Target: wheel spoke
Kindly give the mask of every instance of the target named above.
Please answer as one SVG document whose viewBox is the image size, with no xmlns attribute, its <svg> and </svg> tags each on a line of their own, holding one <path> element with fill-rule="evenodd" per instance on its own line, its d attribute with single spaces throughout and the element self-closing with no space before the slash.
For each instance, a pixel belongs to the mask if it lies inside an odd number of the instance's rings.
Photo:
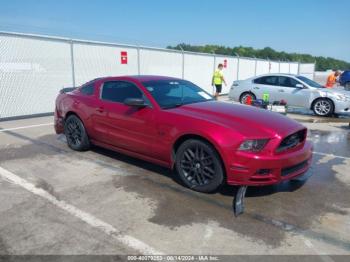
<svg viewBox="0 0 350 262">
<path fill-rule="evenodd" d="M 191 170 L 192 169 L 191 166 L 189 166 L 181 165 L 182 168 L 186 170 Z"/>
<path fill-rule="evenodd" d="M 211 168 L 207 166 L 205 166 L 204 169 L 205 170 L 209 172 L 209 173 L 214 175 L 215 173 L 215 171 Z"/>
<path fill-rule="evenodd" d="M 206 172 L 206 170 L 203 170 L 203 175 L 211 179 L 214 177 L 214 176 Z"/>
<path fill-rule="evenodd" d="M 203 159 L 202 160 L 203 165 L 208 166 L 212 165 L 213 164 L 213 160 L 211 156 L 207 156 L 209 157 L 206 157 Z"/>
<path fill-rule="evenodd" d="M 197 145 L 195 148 L 195 159 L 197 159 L 198 161 L 199 157 L 199 148 Z"/>
<path fill-rule="evenodd" d="M 203 184 L 207 184 L 208 181 L 205 177 L 203 172 L 201 171 L 199 171 L 199 177 L 200 175 L 202 182 L 203 180 Z"/>
<path fill-rule="evenodd" d="M 189 162 L 192 162 L 192 158 L 190 154 L 186 151 L 184 154 L 185 157 L 187 158 Z"/>
<path fill-rule="evenodd" d="M 205 155 L 204 149 L 201 147 L 200 150 L 200 154 L 199 159 L 202 160 L 204 159 Z"/>
<path fill-rule="evenodd" d="M 193 160 L 195 157 L 195 153 L 189 148 L 187 151 L 190 156 L 190 160 Z"/>
<path fill-rule="evenodd" d="M 203 183 L 203 181 L 201 177 L 199 172 L 197 171 L 199 170 L 195 170 L 195 175 L 197 179 L 198 184 L 202 185 Z"/>
<path fill-rule="evenodd" d="M 183 159 L 182 161 L 181 159 L 181 164 L 185 166 L 191 166 L 191 162 Z"/>
</svg>

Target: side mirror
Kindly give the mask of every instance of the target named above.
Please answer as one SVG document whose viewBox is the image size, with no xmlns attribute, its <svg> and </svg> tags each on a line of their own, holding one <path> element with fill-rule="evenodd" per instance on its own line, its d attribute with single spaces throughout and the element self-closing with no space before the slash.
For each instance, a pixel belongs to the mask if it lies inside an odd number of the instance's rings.
<svg viewBox="0 0 350 262">
<path fill-rule="evenodd" d="M 300 84 L 296 84 L 296 86 L 295 87 L 300 89 L 304 89 L 305 88 L 304 85 Z"/>
<path fill-rule="evenodd" d="M 146 107 L 147 105 L 144 100 L 145 99 L 139 98 L 127 98 L 126 100 L 125 98 L 124 104 L 132 107 L 143 108 L 141 107 Z"/>
</svg>

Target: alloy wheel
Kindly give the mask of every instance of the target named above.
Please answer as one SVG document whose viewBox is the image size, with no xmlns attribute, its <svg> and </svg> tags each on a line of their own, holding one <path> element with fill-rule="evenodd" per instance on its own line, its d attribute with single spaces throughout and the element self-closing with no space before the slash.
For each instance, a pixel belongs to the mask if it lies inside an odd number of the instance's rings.
<svg viewBox="0 0 350 262">
<path fill-rule="evenodd" d="M 190 184 L 194 186 L 201 186 L 209 184 L 215 176 L 215 165 L 213 157 L 210 153 L 206 151 L 203 147 L 199 145 L 195 145 L 195 146 L 187 148 L 184 152 L 181 161 L 181 168 L 185 177 Z"/>
<path fill-rule="evenodd" d="M 329 115 L 330 112 L 332 108 L 331 102 L 327 100 L 320 100 L 315 103 L 314 107 L 316 114 L 323 116 Z"/>
<path fill-rule="evenodd" d="M 82 132 L 83 132 L 81 127 L 80 124 L 77 119 L 73 118 L 72 118 L 68 120 L 66 130 L 67 130 L 66 135 L 66 137 L 69 143 L 75 146 L 79 146 L 82 142 Z"/>
</svg>

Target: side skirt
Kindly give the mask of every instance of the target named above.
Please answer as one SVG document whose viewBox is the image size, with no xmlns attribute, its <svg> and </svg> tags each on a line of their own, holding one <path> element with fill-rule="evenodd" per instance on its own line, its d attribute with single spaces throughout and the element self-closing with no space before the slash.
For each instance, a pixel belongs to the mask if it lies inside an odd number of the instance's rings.
<svg viewBox="0 0 350 262">
<path fill-rule="evenodd" d="M 124 149 L 119 148 L 112 145 L 103 143 L 95 140 L 90 140 L 91 143 L 97 146 L 99 146 L 120 153 L 133 157 L 143 160 L 171 169 L 171 167 L 172 167 L 170 163 L 163 161 L 141 154 Z"/>
</svg>

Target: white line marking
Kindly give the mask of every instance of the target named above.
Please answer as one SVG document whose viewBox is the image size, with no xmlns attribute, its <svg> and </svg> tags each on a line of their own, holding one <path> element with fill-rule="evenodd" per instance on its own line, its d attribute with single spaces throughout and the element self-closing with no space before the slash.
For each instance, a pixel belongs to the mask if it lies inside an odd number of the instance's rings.
<svg viewBox="0 0 350 262">
<path fill-rule="evenodd" d="M 311 249 L 319 256 L 320 256 L 320 259 L 325 262 L 334 262 L 334 260 L 324 252 L 321 251 L 312 244 L 310 240 L 309 240 L 304 237 L 302 237 L 304 241 L 304 243 L 307 247 Z"/>
<path fill-rule="evenodd" d="M 4 129 L 0 129 L 0 132 L 3 132 L 16 130 L 25 129 L 32 128 L 36 127 L 45 126 L 53 125 L 53 123 L 46 123 L 44 124 L 32 125 L 19 127 L 13 128 Z"/>
<path fill-rule="evenodd" d="M 329 156 L 334 158 L 338 158 L 350 160 L 350 157 L 339 156 L 337 155 L 324 153 L 318 152 L 312 152 L 315 154 L 325 156 Z"/>
<path fill-rule="evenodd" d="M 41 197 L 52 203 L 52 204 L 61 209 L 78 218 L 91 226 L 100 230 L 106 234 L 120 242 L 128 247 L 138 251 L 144 254 L 154 254 L 161 255 L 164 254 L 156 250 L 145 243 L 131 236 L 127 235 L 123 235 L 115 228 L 111 225 L 97 218 L 90 214 L 85 212 L 70 204 L 58 199 L 46 191 L 40 188 L 37 188 L 35 185 L 20 177 L 1 167 L 0 168 L 0 175 L 3 179 L 21 187 L 36 195 Z"/>
<path fill-rule="evenodd" d="M 325 262 L 334 262 L 334 260 L 324 252 L 321 251 L 312 244 L 312 242 L 304 237 L 302 237 L 304 241 L 303 241 L 306 246 L 311 249 L 319 256 L 320 256 L 320 259 Z"/>
</svg>

